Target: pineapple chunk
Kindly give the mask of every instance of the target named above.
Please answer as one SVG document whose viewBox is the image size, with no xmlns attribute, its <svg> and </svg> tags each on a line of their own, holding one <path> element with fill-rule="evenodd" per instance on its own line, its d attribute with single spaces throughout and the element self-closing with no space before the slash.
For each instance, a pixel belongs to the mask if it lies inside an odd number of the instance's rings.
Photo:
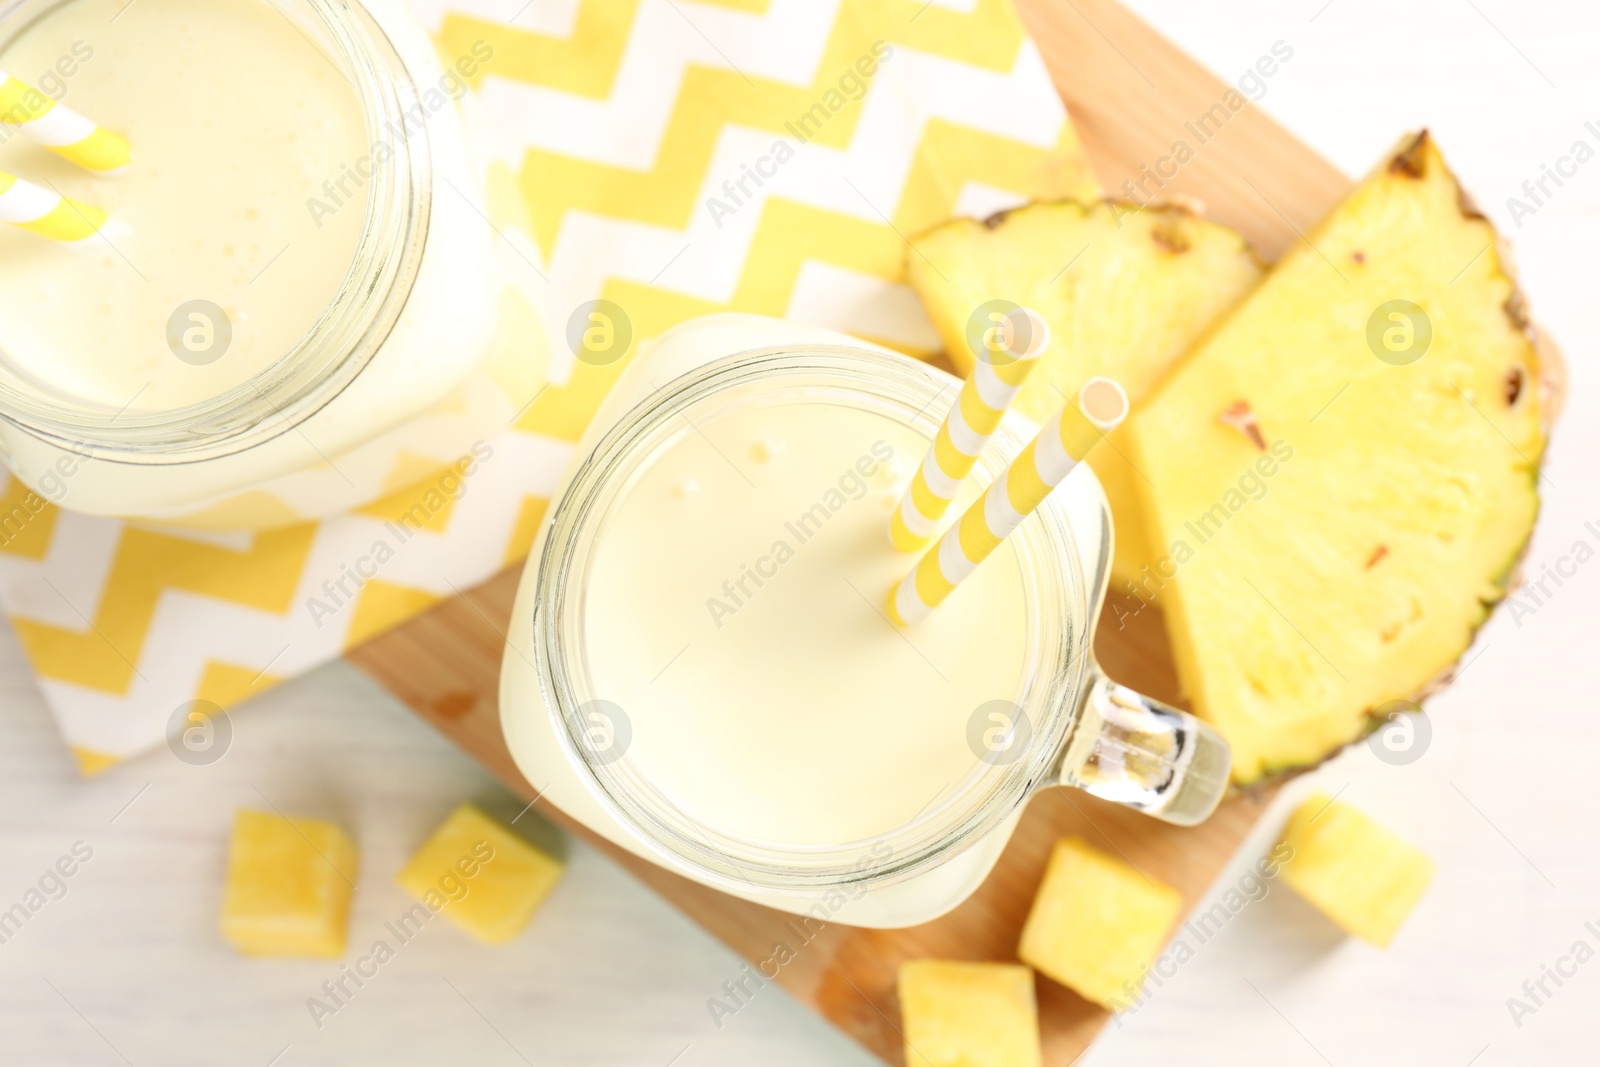
<svg viewBox="0 0 1600 1067">
<path fill-rule="evenodd" d="M 461 805 L 439 826 L 396 876 L 398 884 L 432 911 L 440 913 L 471 936 L 486 944 L 505 944 L 522 931 L 562 875 L 564 866 L 470 803 Z"/>
<path fill-rule="evenodd" d="M 349 837 L 337 825 L 314 819 L 289 819 L 276 813 L 240 809 L 235 817 L 220 919 L 221 934 L 241 953 L 262 956 L 341 956 L 344 950 L 349 911 L 358 863 L 357 852 Z"/>
<path fill-rule="evenodd" d="M 1180 912 L 1183 899 L 1176 889 L 1149 881 L 1127 863 L 1091 847 L 1078 838 L 1067 838 L 1057 843 L 1022 932 L 1018 956 L 1023 962 L 1101 1006 L 1111 1008 L 1134 1000 L 1146 970 L 1157 957 Z"/>
<path fill-rule="evenodd" d="M 920 960 L 901 964 L 898 983 L 906 1067 L 1040 1067 L 1041 1057 L 1033 974 L 1025 966 L 1003 963 Z"/>
<path fill-rule="evenodd" d="M 1090 377 L 1103 374 L 1119 380 L 1135 405 L 1197 338 L 1260 280 L 1262 266 L 1239 234 L 1174 205 L 1141 209 L 1130 203 L 1105 200 L 1088 204 L 1070 201 L 1034 204 L 979 221 L 954 219 L 919 237 L 906 262 L 908 278 L 924 302 L 954 364 L 966 374 L 976 359 L 968 339 L 969 319 L 983 303 L 1000 299 L 1037 310 L 1051 326 L 1052 345 L 1016 399 L 1015 408 L 1042 424 Z M 1106 489 L 1116 521 L 1114 576 L 1119 583 L 1134 579 L 1149 558 L 1135 484 L 1144 479 L 1128 462 L 1121 429 L 1109 441 L 1117 447 L 1096 449 L 1090 462 Z"/>
<path fill-rule="evenodd" d="M 1228 737 L 1239 784 L 1318 762 L 1366 733 L 1374 708 L 1424 695 L 1459 658 L 1505 588 L 1535 523 L 1539 461 L 1546 442 L 1539 364 L 1522 301 L 1489 224 L 1474 212 L 1432 140 L 1424 133 L 1411 138 L 1277 266 L 1268 279 L 1193 352 L 1130 421 L 1133 459 L 1151 480 L 1142 484 L 1151 544 L 1170 545 L 1161 602 L 1184 690 L 1198 712 Z"/>
<path fill-rule="evenodd" d="M 1304 802 L 1291 818 L 1280 841 L 1294 852 L 1282 868 L 1282 876 L 1291 887 L 1349 933 L 1380 947 L 1388 945 L 1433 878 L 1434 865 L 1424 854 L 1358 810 L 1319 794 Z"/>
</svg>

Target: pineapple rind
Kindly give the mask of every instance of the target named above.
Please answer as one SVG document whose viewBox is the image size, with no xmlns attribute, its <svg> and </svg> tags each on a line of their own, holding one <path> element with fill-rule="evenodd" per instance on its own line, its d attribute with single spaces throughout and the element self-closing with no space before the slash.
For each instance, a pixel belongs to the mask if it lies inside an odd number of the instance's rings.
<svg viewBox="0 0 1600 1067">
<path fill-rule="evenodd" d="M 1434 872 L 1434 863 L 1423 853 L 1358 810 L 1321 794 L 1312 796 L 1298 808 L 1286 826 L 1280 842 L 1294 851 L 1281 870 L 1287 884 L 1349 933 L 1380 947 L 1386 947 L 1427 889 Z"/>
<path fill-rule="evenodd" d="M 1027 967 L 1008 963 L 915 960 L 900 965 L 898 984 L 906 1067 L 1040 1067 L 1041 1059 L 1033 974 Z"/>
<path fill-rule="evenodd" d="M 1365 733 L 1373 710 L 1391 700 L 1415 698 L 1457 661 L 1505 589 L 1506 561 L 1519 558 L 1537 514 L 1537 467 L 1545 442 L 1539 363 L 1490 224 L 1466 212 L 1460 188 L 1429 137 L 1411 139 L 1284 259 L 1272 275 L 1187 358 L 1131 421 L 1132 454 L 1154 486 L 1141 486 L 1152 543 L 1184 542 L 1194 551 L 1160 595 L 1183 686 L 1197 710 L 1229 737 L 1239 784 L 1317 763 Z M 1242 399 L 1250 405 L 1268 442 L 1293 449 L 1257 499 L 1248 499 L 1203 543 L 1190 524 L 1220 501 L 1262 453 L 1217 414 Z M 1421 305 L 1434 325 L 1432 347 L 1416 362 L 1399 367 L 1380 361 L 1366 345 L 1366 323 L 1377 306 L 1397 297 Z M 1509 374 L 1523 375 L 1516 403 L 1507 403 Z"/>
<path fill-rule="evenodd" d="M 1117 378 L 1135 404 L 1200 336 L 1260 280 L 1263 265 L 1238 233 L 1177 206 L 1140 207 L 1128 202 L 1106 199 L 1088 202 L 1070 200 L 1031 204 L 983 220 L 953 219 L 917 237 L 906 259 L 907 278 L 919 293 L 954 365 L 966 374 L 974 363 L 966 334 L 969 316 L 988 300 L 1005 300 L 1037 310 L 1052 327 L 1052 345 L 1015 401 L 1014 408 L 1042 424 L 1092 375 Z M 1127 459 L 1126 435 L 1120 430 L 1090 460 L 1112 506 L 1117 531 L 1113 575 L 1118 585 L 1136 575 L 1148 557 L 1136 483 L 1143 479 Z"/>
</svg>

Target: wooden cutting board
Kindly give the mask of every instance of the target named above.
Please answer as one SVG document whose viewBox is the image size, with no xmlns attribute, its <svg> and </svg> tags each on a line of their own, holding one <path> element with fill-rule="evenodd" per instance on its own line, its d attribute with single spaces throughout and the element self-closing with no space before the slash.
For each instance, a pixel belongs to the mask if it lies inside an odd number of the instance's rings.
<svg viewBox="0 0 1600 1067">
<path fill-rule="evenodd" d="M 1053 842 L 1069 833 L 1121 853 L 1145 873 L 1180 888 L 1192 904 L 1208 886 L 1264 809 L 1265 795 L 1230 799 L 1204 827 L 1180 831 L 1074 791 L 1054 790 L 1033 800 L 996 869 L 974 897 L 939 921 L 900 931 L 871 931 L 828 926 L 780 971 L 776 981 L 890 1064 L 903 1063 L 895 980 L 900 962 L 919 957 L 1013 961 L 1020 930 Z M 1050 69 L 1101 182 L 1114 194 L 1168 154 L 1178 138 L 1196 143 L 1185 127 L 1223 101 L 1228 88 L 1112 0 L 1015 0 Z M 501 655 L 520 568 L 515 568 L 352 652 L 349 657 L 526 799 L 535 792 L 513 765 L 500 734 L 496 694 Z M 1351 182 L 1261 113 L 1248 106 L 1231 117 L 1160 192 L 1166 198 L 1183 195 L 1201 201 L 1210 216 L 1239 229 L 1266 258 L 1274 259 L 1341 199 Z M 654 866 L 591 834 L 545 802 L 539 810 L 618 862 L 747 959 L 759 962 L 787 932 L 786 915 L 729 897 Z M 1127 630 L 1103 626 L 1096 648 L 1109 675 L 1160 698 L 1176 701 L 1175 677 L 1161 624 L 1154 612 L 1141 612 Z M 1039 979 L 1039 1007 L 1046 1064 L 1065 1065 L 1076 1059 L 1106 1021 L 1106 1013 L 1052 982 Z"/>
</svg>

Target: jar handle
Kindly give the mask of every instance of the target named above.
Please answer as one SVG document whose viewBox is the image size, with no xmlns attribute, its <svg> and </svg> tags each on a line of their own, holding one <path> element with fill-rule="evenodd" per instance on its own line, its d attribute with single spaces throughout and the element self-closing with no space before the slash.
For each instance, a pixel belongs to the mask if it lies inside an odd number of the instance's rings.
<svg viewBox="0 0 1600 1067">
<path fill-rule="evenodd" d="M 1229 785 L 1231 758 L 1229 746 L 1220 733 L 1194 716 L 1154 700 L 1107 678 L 1098 665 L 1092 663 L 1081 695 L 1076 727 L 1061 761 L 1057 784 L 1072 786 L 1176 825 L 1193 826 L 1202 822 L 1217 808 Z"/>
</svg>

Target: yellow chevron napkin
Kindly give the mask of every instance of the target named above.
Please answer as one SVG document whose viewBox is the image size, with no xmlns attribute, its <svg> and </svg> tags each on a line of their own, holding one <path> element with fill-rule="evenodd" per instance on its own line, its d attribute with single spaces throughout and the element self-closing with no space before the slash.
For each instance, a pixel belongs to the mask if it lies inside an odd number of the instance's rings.
<svg viewBox="0 0 1600 1067">
<path fill-rule="evenodd" d="M 1040 57 L 1007 0 L 530 0 L 417 0 L 415 7 L 446 61 L 488 54 L 461 103 L 490 189 L 490 210 L 516 294 L 539 318 L 517 318 L 532 351 L 549 350 L 548 387 L 510 429 L 481 442 L 464 477 L 412 456 L 389 475 L 395 494 L 349 515 L 256 533 L 219 533 L 126 523 L 59 510 L 12 481 L 0 485 L 0 600 L 85 774 L 160 745 L 189 723 L 196 700 L 228 708 L 393 626 L 524 557 L 575 439 L 637 345 L 690 316 L 729 309 L 826 325 L 917 355 L 938 349 L 938 340 L 901 276 L 910 236 L 953 214 L 982 215 L 1024 200 L 1098 192 Z M 603 367 L 574 359 L 568 328 L 596 298 L 616 304 L 632 327 L 623 357 Z"/>
</svg>

